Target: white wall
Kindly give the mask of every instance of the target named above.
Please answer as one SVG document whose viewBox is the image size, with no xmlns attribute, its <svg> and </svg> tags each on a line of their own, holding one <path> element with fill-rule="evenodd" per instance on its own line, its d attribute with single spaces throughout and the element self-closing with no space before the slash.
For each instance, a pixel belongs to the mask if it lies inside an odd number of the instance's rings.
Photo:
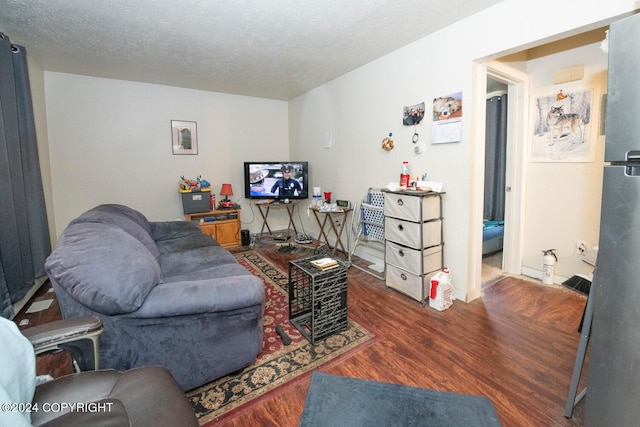
<svg viewBox="0 0 640 427">
<path fill-rule="evenodd" d="M 233 199 L 244 205 L 241 216 L 244 228 L 259 229 L 259 222 L 243 197 L 243 161 L 288 157 L 288 107 L 286 102 L 178 88 L 50 72 L 44 72 L 55 228 L 52 232 L 57 237 L 71 220 L 86 210 L 102 203 L 121 203 L 140 210 L 151 220 L 169 220 L 183 217 L 181 199 L 178 192 L 178 180 L 181 175 L 194 179 L 200 174 L 212 183 L 216 195 L 224 181 L 232 184 L 234 191 Z M 172 155 L 170 120 L 197 121 L 199 155 Z"/>
<path fill-rule="evenodd" d="M 48 141 L 47 118 L 45 104 L 45 94 L 44 71 L 38 62 L 34 61 L 29 55 L 27 55 L 30 85 L 38 149 L 38 153 L 46 208 L 52 246 L 55 244 L 55 213 L 53 209 L 53 194 L 51 182 L 51 166 Z"/>
<path fill-rule="evenodd" d="M 506 0 L 493 7 L 407 46 L 290 101 L 289 116 L 291 152 L 297 157 L 313 159 L 311 184 L 332 191 L 341 198 L 359 200 L 369 186 L 384 186 L 390 181 L 397 181 L 402 160 L 409 160 L 413 174 L 427 172 L 430 180 L 443 181 L 446 193 L 444 207 L 445 263 L 452 269 L 452 280 L 459 298 L 470 300 L 480 295 L 480 232 L 482 217 L 478 203 L 483 171 L 474 155 L 484 138 L 477 133 L 485 128 L 476 117 L 485 117 L 473 109 L 474 77 L 474 62 L 480 58 L 491 59 L 602 26 L 604 22 L 634 10 L 635 1 L 600 2 L 596 0 L 559 2 L 543 1 Z M 402 107 L 424 101 L 428 104 L 433 98 L 463 91 L 463 132 L 461 142 L 441 145 L 428 144 L 424 155 L 414 155 L 411 139 L 414 129 L 401 126 Z M 381 149 L 381 141 L 389 132 L 393 133 L 397 147 L 389 153 Z M 428 142 L 430 137 L 429 120 L 418 125 L 421 141 Z M 321 148 L 326 131 L 332 132 L 335 142 L 331 149 Z"/>
<path fill-rule="evenodd" d="M 599 48 L 600 42 L 605 36 L 604 31 L 598 31 L 593 35 L 599 38 L 597 42 L 558 52 L 552 51 L 530 60 L 527 65 L 532 97 L 556 92 L 561 87 L 566 94 L 572 90 L 595 89 L 591 115 L 591 135 L 594 152 L 593 161 L 574 163 L 548 163 L 532 162 L 527 165 L 526 193 L 524 251 L 523 265 L 525 270 L 539 271 L 542 267 L 542 250 L 555 248 L 558 259 L 555 269 L 556 276 L 570 277 L 578 273 L 589 273 L 592 269 L 575 254 L 575 240 L 582 240 L 594 247 L 598 242 L 605 137 L 599 134 L 601 95 L 606 93 L 608 61 L 608 56 Z M 576 65 L 584 65 L 584 77 L 578 81 L 554 85 L 553 80 L 555 70 Z"/>
</svg>

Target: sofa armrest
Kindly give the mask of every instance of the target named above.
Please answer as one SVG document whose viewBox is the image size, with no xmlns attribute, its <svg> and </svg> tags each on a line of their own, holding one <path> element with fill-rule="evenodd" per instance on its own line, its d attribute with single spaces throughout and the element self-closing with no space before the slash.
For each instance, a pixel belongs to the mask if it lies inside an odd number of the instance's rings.
<svg viewBox="0 0 640 427">
<path fill-rule="evenodd" d="M 174 220 L 176 221 L 152 222 L 150 223 L 154 242 L 170 239 L 181 238 L 203 234 L 199 226 L 196 222 L 190 221 Z"/>
<path fill-rule="evenodd" d="M 237 276 L 223 277 L 212 279 L 177 282 L 162 283 L 158 285 L 150 292 L 142 306 L 137 311 L 123 315 L 127 317 L 144 318 L 156 318 L 205 313 L 226 312 L 253 306 L 264 305 L 265 297 L 263 281 L 251 274 Z"/>
</svg>

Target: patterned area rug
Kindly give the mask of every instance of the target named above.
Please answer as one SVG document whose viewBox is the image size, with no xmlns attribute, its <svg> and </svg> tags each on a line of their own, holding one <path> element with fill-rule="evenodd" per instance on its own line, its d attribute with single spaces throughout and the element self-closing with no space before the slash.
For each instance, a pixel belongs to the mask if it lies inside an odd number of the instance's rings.
<svg viewBox="0 0 640 427">
<path fill-rule="evenodd" d="M 375 335 L 349 317 L 347 330 L 328 337 L 312 346 L 288 320 L 288 273 L 281 271 L 254 251 L 234 254 L 239 263 L 255 275 L 263 279 L 265 285 L 266 299 L 264 319 L 264 339 L 263 350 L 254 364 L 235 375 L 230 375 L 191 391 L 187 395 L 193 406 L 201 426 L 231 415 L 239 410 L 246 408 L 247 404 L 310 372 L 320 366 L 352 353 L 374 339 Z M 281 325 L 292 340 L 291 345 L 285 346 L 275 331 L 276 325 Z"/>
</svg>

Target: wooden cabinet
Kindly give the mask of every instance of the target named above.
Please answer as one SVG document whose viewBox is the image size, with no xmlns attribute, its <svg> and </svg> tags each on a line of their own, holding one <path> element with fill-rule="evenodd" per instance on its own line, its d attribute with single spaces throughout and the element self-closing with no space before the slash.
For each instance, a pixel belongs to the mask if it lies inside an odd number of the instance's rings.
<svg viewBox="0 0 640 427">
<path fill-rule="evenodd" d="M 192 213 L 186 215 L 186 219 L 190 221 L 198 221 L 203 233 L 211 236 L 223 247 L 227 248 L 240 246 L 241 242 L 241 235 L 240 230 L 241 226 L 239 209 L 226 209 L 222 210 L 216 210 L 208 212 Z"/>
<path fill-rule="evenodd" d="M 407 190 L 397 192 L 385 191 L 384 211 L 385 219 L 385 255 L 386 285 L 399 291 L 425 304 L 428 300 L 430 284 L 429 278 L 444 267 L 443 253 L 442 198 L 443 193 Z"/>
</svg>

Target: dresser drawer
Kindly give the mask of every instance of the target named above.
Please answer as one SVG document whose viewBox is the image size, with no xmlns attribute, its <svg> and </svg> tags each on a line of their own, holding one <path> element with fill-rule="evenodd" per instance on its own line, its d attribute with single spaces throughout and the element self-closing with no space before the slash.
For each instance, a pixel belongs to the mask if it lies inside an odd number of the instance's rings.
<svg viewBox="0 0 640 427">
<path fill-rule="evenodd" d="M 429 287 L 429 277 L 416 275 L 392 265 L 387 264 L 386 273 L 386 285 L 403 293 L 421 302 L 427 299 Z"/>
<path fill-rule="evenodd" d="M 391 264 L 414 274 L 420 275 L 430 273 L 439 270 L 443 268 L 442 259 L 442 245 L 431 247 L 422 251 L 415 249 L 403 246 L 387 241 L 385 259 L 387 264 Z"/>
<path fill-rule="evenodd" d="M 401 194 L 385 193 L 384 214 L 391 217 L 417 222 L 426 221 L 442 217 L 441 209 L 440 196 L 435 196 L 421 197 Z"/>
<path fill-rule="evenodd" d="M 440 219 L 422 223 L 415 223 L 401 220 L 389 217 L 385 217 L 385 238 L 393 242 L 416 249 L 421 249 L 442 244 L 442 221 Z"/>
</svg>

